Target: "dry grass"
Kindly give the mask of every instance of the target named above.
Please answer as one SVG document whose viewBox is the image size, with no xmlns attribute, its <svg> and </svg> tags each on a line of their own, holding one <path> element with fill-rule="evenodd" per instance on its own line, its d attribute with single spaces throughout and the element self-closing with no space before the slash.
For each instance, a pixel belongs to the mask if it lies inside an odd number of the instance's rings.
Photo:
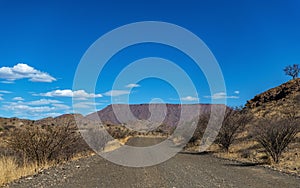
<svg viewBox="0 0 300 188">
<path fill-rule="evenodd" d="M 49 164 L 45 164 L 43 167 L 39 167 L 35 164 L 34 163 L 30 164 L 25 164 L 21 166 L 18 165 L 17 160 L 13 157 L 0 157 L 0 170 L 1 168 L 0 175 L 0 186 L 3 185 L 4 185 L 12 181 L 20 178 L 23 177 L 35 174 L 36 173 L 38 169 L 44 168 L 48 168 L 50 166 Z"/>
<path fill-rule="evenodd" d="M 51 167 L 57 165 L 57 164 L 53 162 L 51 163 L 49 162 L 45 164 L 38 166 L 37 163 L 31 163 L 29 164 L 25 163 L 22 166 L 18 165 L 18 161 L 12 156 L 4 156 L 0 157 L 0 187 L 15 180 L 20 179 L 20 178 L 33 175 L 37 173 L 43 169 L 46 169 Z M 95 155 L 95 153 L 91 151 L 87 151 L 87 152 L 78 153 L 72 157 L 71 161 L 75 161 L 84 158 Z M 65 160 L 63 163 L 66 162 Z"/>
<path fill-rule="evenodd" d="M 295 142 L 291 144 L 288 148 L 284 153 L 278 164 L 272 162 L 271 158 L 268 158 L 264 151 L 259 145 L 256 141 L 250 140 L 244 140 L 246 141 L 237 142 L 232 145 L 229 152 L 225 152 L 220 149 L 216 144 L 210 146 L 209 150 L 214 152 L 214 155 L 222 158 L 234 160 L 242 162 L 251 163 L 263 164 L 277 170 L 289 173 L 300 175 L 300 143 Z"/>
</svg>

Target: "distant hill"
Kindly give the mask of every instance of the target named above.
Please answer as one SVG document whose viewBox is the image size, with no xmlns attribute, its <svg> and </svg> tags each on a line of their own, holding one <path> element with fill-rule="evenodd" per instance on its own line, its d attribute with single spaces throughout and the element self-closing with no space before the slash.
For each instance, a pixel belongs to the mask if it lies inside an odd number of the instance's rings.
<svg viewBox="0 0 300 188">
<path fill-rule="evenodd" d="M 198 111 L 202 114 L 206 113 L 210 113 L 212 106 L 220 107 L 224 107 L 224 105 L 198 104 L 186 104 L 182 105 L 176 104 L 133 104 L 128 106 L 130 110 L 126 109 L 127 105 L 121 104 L 113 104 L 115 105 L 110 105 L 103 109 L 97 112 L 84 116 L 80 114 L 64 114 L 60 116 L 54 117 L 49 117 L 38 120 L 30 120 L 14 118 L 0 118 L 0 131 L 22 126 L 25 125 L 53 126 L 66 125 L 76 125 L 77 121 L 79 121 L 81 126 L 94 127 L 94 125 L 100 124 L 98 116 L 100 117 L 102 123 L 108 125 L 120 125 L 125 124 L 130 125 L 130 127 L 140 131 L 147 130 L 153 130 L 160 125 L 164 125 L 168 127 L 176 126 L 181 118 L 185 120 L 191 120 L 197 116 L 196 112 Z M 115 114 L 120 114 L 122 122 L 117 118 Z M 133 116 L 129 116 L 132 112 Z M 184 113 L 181 111 L 185 109 Z M 113 112 L 115 108 L 116 112 Z M 153 112 L 151 115 L 150 111 Z"/>
<path fill-rule="evenodd" d="M 277 87 L 268 90 L 262 93 L 257 95 L 252 99 L 248 101 L 247 100 L 246 108 L 251 110 L 255 115 L 259 117 L 279 115 L 287 110 L 292 108 L 299 113 L 300 113 L 300 78 L 296 78 L 298 79 L 291 80 Z"/>
<path fill-rule="evenodd" d="M 75 116 L 77 120 L 84 120 L 88 121 L 89 120 L 85 119 L 83 115 L 79 114 L 63 114 L 63 115 L 55 117 L 49 117 L 38 120 L 36 120 L 20 119 L 15 117 L 13 118 L 1 118 L 0 116 L 0 130 L 8 130 L 14 128 L 23 126 L 28 125 L 39 125 L 43 126 L 50 125 L 68 125 L 66 124 L 72 125 L 76 125 L 75 118 Z"/>
<path fill-rule="evenodd" d="M 9 129 L 25 125 L 30 125 L 34 124 L 34 121 L 33 120 L 21 119 L 15 117 L 11 118 L 1 118 L 0 116 L 0 130 L 9 130 Z"/>
<path fill-rule="evenodd" d="M 148 121 L 146 120 L 156 121 L 156 120 L 167 126 L 176 126 L 181 116 L 187 119 L 193 119 L 196 115 L 197 110 L 198 108 L 201 114 L 205 113 L 209 113 L 213 105 L 209 104 L 186 104 L 182 105 L 176 104 L 133 104 L 129 105 L 130 112 L 127 108 L 127 105 L 121 104 L 113 104 L 115 105 L 110 105 L 103 109 L 97 112 L 87 115 L 86 118 L 93 120 L 97 120 L 100 118 L 101 121 L 106 124 L 112 124 L 116 125 L 140 122 L 139 125 Z M 181 114 L 182 108 L 187 110 Z M 150 113 L 150 110 L 155 113 L 153 114 Z M 217 106 L 225 106 L 223 105 L 214 105 Z M 118 114 L 118 119 L 115 114 Z M 132 112 L 133 116 L 130 115 Z M 151 120 L 151 115 L 153 116 Z"/>
<path fill-rule="evenodd" d="M 86 124 L 96 124 L 100 117 L 102 123 L 114 125 L 128 124 L 132 124 L 135 126 L 150 126 L 152 120 L 157 121 L 157 123 L 163 124 L 169 126 L 176 126 L 181 116 L 187 119 L 191 119 L 197 115 L 195 113 L 199 108 L 200 114 L 209 113 L 212 106 L 223 106 L 225 105 L 199 104 L 186 104 L 182 105 L 176 104 L 133 104 L 129 105 L 130 112 L 127 108 L 127 105 L 121 104 L 113 104 L 115 105 L 110 105 L 100 111 L 84 116 L 80 114 L 65 114 L 54 118 L 50 117 L 34 121 L 35 120 L 30 120 L 15 118 L 0 118 L 0 130 L 13 128 L 24 125 L 31 125 L 35 124 L 42 125 L 64 125 L 68 124 L 75 125 L 75 118 Z M 262 117 L 268 115 L 277 115 L 284 111 L 288 108 L 293 107 L 300 115 L 300 78 L 291 80 L 277 87 L 268 90 L 262 93 L 257 95 L 246 103 L 245 108 L 253 112 L 256 117 Z M 181 111 L 184 106 L 187 110 L 181 115 Z M 115 114 L 118 114 L 121 117 L 117 118 Z M 133 116 L 130 116 L 132 112 Z M 151 110 L 153 114 L 150 113 Z"/>
<path fill-rule="evenodd" d="M 79 114 L 65 114 L 58 116 L 53 118 L 53 117 L 44 118 L 39 120 L 36 120 L 35 123 L 41 125 L 65 125 L 69 124 L 71 125 L 75 125 L 75 118 L 78 119 L 83 119 L 84 117 L 83 115 Z"/>
</svg>

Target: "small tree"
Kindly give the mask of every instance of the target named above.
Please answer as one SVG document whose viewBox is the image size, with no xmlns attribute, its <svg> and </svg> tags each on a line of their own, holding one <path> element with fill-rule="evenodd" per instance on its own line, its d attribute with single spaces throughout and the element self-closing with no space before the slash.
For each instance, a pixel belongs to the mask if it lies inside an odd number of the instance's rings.
<svg viewBox="0 0 300 188">
<path fill-rule="evenodd" d="M 295 65 L 290 65 L 285 67 L 284 71 L 286 75 L 290 76 L 294 79 L 298 78 L 299 72 L 300 72 L 300 68 L 299 64 L 293 64 Z"/>
<path fill-rule="evenodd" d="M 295 138 L 299 130 L 298 125 L 296 119 L 286 119 L 276 120 L 272 119 L 268 120 L 269 119 L 265 119 L 260 121 L 258 125 L 256 127 L 255 134 L 256 139 L 262 146 L 265 150 L 265 153 L 272 158 L 275 163 L 278 163 L 281 156 L 284 151 L 287 147 Z"/>
<path fill-rule="evenodd" d="M 234 109 L 228 109 L 226 110 L 223 123 L 216 140 L 216 143 L 223 149 L 228 152 L 230 147 L 235 140 L 237 135 L 237 132 L 243 128 L 244 128 L 247 123 L 249 123 L 252 118 L 252 116 L 248 113 L 244 111 L 240 108 L 236 108 Z"/>
<path fill-rule="evenodd" d="M 209 123 L 210 114 L 204 114 L 200 116 L 198 120 L 197 126 L 192 137 L 189 141 L 191 143 L 193 143 L 197 141 L 197 140 L 201 140 L 207 127 L 208 121 Z"/>
</svg>

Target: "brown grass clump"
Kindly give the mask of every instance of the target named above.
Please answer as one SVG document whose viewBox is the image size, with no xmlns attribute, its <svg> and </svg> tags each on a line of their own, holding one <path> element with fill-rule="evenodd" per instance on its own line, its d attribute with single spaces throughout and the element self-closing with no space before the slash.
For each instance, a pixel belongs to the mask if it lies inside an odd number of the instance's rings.
<svg viewBox="0 0 300 188">
<path fill-rule="evenodd" d="M 13 157 L 12 157 L 2 156 L 4 157 L 0 157 L 0 186 L 3 185 L 4 185 L 16 179 L 30 175 L 34 174 L 38 168 L 37 164 L 35 163 L 26 164 L 22 165 L 23 166 L 18 165 L 18 161 Z M 49 166 L 46 164 L 44 164 L 43 168 L 47 168 Z"/>
</svg>

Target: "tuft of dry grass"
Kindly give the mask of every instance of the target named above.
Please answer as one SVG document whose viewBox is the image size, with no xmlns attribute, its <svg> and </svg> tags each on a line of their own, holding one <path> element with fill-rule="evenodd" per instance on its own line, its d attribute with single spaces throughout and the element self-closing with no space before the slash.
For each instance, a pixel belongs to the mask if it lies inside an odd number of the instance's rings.
<svg viewBox="0 0 300 188">
<path fill-rule="evenodd" d="M 24 165 L 20 166 L 16 158 L 12 156 L 0 156 L 0 187 L 15 180 L 22 178 L 22 177 L 31 176 L 37 173 L 43 169 L 45 169 L 58 165 L 54 162 L 49 162 L 45 163 L 42 165 L 37 165 L 37 163 L 25 163 L 24 161 Z M 91 151 L 87 152 L 79 153 L 72 157 L 72 161 L 78 160 L 87 157 L 95 155 L 95 153 Z"/>
<path fill-rule="evenodd" d="M 2 156 L 4 157 L 0 157 L 0 167 L 1 171 L 0 172 L 0 186 L 3 185 L 4 185 L 12 181 L 20 178 L 26 176 L 34 174 L 38 168 L 36 164 L 24 164 L 23 166 L 19 166 L 17 160 L 13 157 L 8 157 Z M 45 165 L 45 167 L 43 168 L 45 168 L 49 165 Z"/>
</svg>

